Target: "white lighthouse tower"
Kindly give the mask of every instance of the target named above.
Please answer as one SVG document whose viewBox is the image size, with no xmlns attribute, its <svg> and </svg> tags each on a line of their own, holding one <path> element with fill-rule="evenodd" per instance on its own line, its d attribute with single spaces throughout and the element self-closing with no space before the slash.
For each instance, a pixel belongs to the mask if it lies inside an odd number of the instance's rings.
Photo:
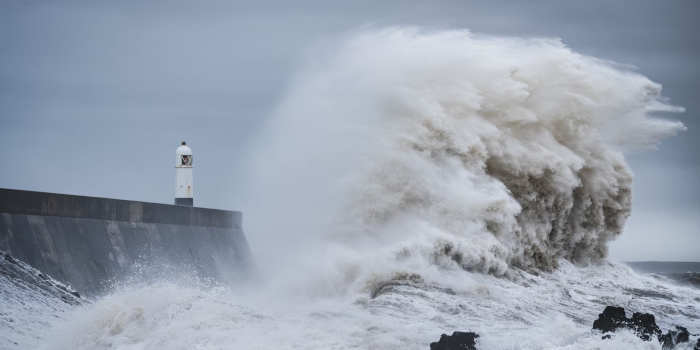
<svg viewBox="0 0 700 350">
<path fill-rule="evenodd" d="M 192 167 L 193 161 L 191 148 L 187 146 L 185 141 L 182 141 L 181 145 L 176 150 L 176 177 L 175 200 L 175 205 L 189 206 L 193 206 L 193 178 Z"/>
</svg>

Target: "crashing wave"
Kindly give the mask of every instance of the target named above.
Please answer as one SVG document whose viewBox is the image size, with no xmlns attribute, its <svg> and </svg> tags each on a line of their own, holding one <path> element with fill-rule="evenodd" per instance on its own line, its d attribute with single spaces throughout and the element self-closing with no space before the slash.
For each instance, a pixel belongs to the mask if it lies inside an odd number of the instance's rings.
<svg viewBox="0 0 700 350">
<path fill-rule="evenodd" d="M 659 326 L 686 325 L 691 332 L 700 327 L 697 290 L 638 275 L 623 265 L 608 263 L 592 266 L 576 266 L 605 256 L 607 242 L 619 234 L 630 211 L 631 173 L 623 158 L 623 151 L 652 146 L 684 126 L 652 116 L 654 111 L 680 111 L 661 100 L 659 85 L 613 64 L 574 53 L 557 40 L 487 37 L 461 31 L 433 32 L 397 28 L 357 33 L 344 40 L 318 49 L 261 135 L 250 166 L 246 213 L 252 248 L 263 278 L 249 290 L 157 282 L 124 287 L 75 312 L 48 340 L 48 349 L 177 348 L 217 348 L 392 349 L 426 349 L 438 334 L 464 328 L 478 333 L 481 349 L 581 349 L 662 348 L 658 342 L 648 344 L 624 329 L 608 341 L 591 332 L 591 324 L 605 305 L 621 305 L 633 312 L 649 312 L 659 316 Z M 540 272 L 558 265 L 550 274 Z"/>
<path fill-rule="evenodd" d="M 254 229 L 279 236 L 280 231 L 294 232 L 294 240 L 337 243 L 345 251 L 354 251 L 357 264 L 389 265 L 397 271 L 414 272 L 417 264 L 504 274 L 512 267 L 551 270 L 562 258 L 582 265 L 606 257 L 608 242 L 620 234 L 630 213 L 632 174 L 624 158 L 625 151 L 654 147 L 661 139 L 685 129 L 682 124 L 655 116 L 657 112 L 680 112 L 661 97 L 661 86 L 626 68 L 572 51 L 559 40 L 490 37 L 462 31 L 428 32 L 415 29 L 393 28 L 357 33 L 328 50 L 321 48 L 315 60 L 298 78 L 267 129 L 252 169 L 254 174 L 285 174 L 281 176 L 257 176 L 256 196 L 261 196 L 266 206 L 277 204 L 291 218 L 283 229 L 265 221 Z M 371 256 L 389 251 L 392 259 L 378 264 Z"/>
</svg>

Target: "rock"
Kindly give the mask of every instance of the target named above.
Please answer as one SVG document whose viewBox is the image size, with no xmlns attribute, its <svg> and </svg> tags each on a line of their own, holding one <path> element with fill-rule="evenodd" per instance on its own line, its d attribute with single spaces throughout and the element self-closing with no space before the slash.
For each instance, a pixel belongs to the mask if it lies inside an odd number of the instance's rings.
<svg viewBox="0 0 700 350">
<path fill-rule="evenodd" d="M 597 319 L 593 324 L 593 329 L 599 330 L 603 333 L 615 332 L 619 329 L 625 328 L 633 330 L 635 334 L 645 341 L 649 341 L 654 338 L 659 340 L 662 345 L 664 350 L 673 349 L 677 344 L 681 343 L 688 342 L 690 334 L 685 327 L 676 326 L 674 330 L 670 330 L 664 335 L 656 323 L 654 315 L 646 313 L 641 313 L 635 312 L 631 318 L 627 318 L 623 307 L 607 306 Z M 604 334 L 602 339 L 611 339 L 611 334 Z M 700 350 L 700 339 L 696 346 L 696 350 Z"/>
<path fill-rule="evenodd" d="M 700 350 L 700 339 L 699 337 L 694 347 L 694 350 Z"/>
<path fill-rule="evenodd" d="M 676 325 L 675 330 L 670 330 L 665 334 L 659 337 L 659 341 L 662 345 L 663 349 L 672 349 L 676 345 L 680 343 L 684 343 L 689 341 L 689 337 L 690 335 L 688 331 L 685 327 L 677 326 Z"/>
<path fill-rule="evenodd" d="M 653 337 L 660 338 L 662 333 L 660 329 L 656 324 L 654 315 L 645 313 L 639 313 L 635 312 L 632 317 L 629 323 L 628 327 L 634 329 L 636 334 L 642 339 L 646 341 L 650 341 Z"/>
<path fill-rule="evenodd" d="M 602 331 L 603 333 L 614 332 L 619 328 L 623 328 L 627 326 L 628 319 L 626 317 L 624 308 L 621 307 L 607 306 L 604 310 L 602 314 L 599 314 L 599 318 L 593 323 L 593 329 L 597 329 Z"/>
<path fill-rule="evenodd" d="M 430 350 L 477 350 L 476 345 L 476 339 L 480 336 L 473 332 L 463 332 L 455 331 L 451 336 L 445 335 L 447 334 L 442 334 L 438 342 L 434 342 L 430 344 Z"/>
</svg>

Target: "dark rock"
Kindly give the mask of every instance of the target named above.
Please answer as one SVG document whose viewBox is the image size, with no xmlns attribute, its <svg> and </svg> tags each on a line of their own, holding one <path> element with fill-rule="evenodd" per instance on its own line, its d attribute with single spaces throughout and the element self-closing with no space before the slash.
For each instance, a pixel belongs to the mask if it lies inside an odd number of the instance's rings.
<svg viewBox="0 0 700 350">
<path fill-rule="evenodd" d="M 656 324 L 654 315 L 645 313 L 639 313 L 635 312 L 632 317 L 629 321 L 628 327 L 634 329 L 636 334 L 642 339 L 646 341 L 650 340 L 654 337 L 659 338 L 662 333 L 660 329 Z"/>
<path fill-rule="evenodd" d="M 694 347 L 694 350 L 700 350 L 700 339 L 699 337 Z"/>
<path fill-rule="evenodd" d="M 599 318 L 593 322 L 593 329 L 597 329 L 602 331 L 604 333 L 613 332 L 620 328 L 624 328 L 627 327 L 628 321 L 626 317 L 624 308 L 621 307 L 607 306 L 604 310 L 602 314 L 599 314 Z"/>
<path fill-rule="evenodd" d="M 678 332 L 675 339 L 676 343 L 688 342 L 689 341 L 689 337 L 690 335 L 688 331 L 685 327 L 677 326 L 675 327 Z M 668 331 L 671 332 L 671 330 Z"/>
<path fill-rule="evenodd" d="M 676 326 L 674 330 L 670 330 L 665 334 L 659 337 L 659 340 L 662 345 L 664 349 L 672 349 L 676 345 L 682 343 L 688 342 L 690 334 L 686 328 L 680 326 Z"/>
<path fill-rule="evenodd" d="M 438 342 L 434 342 L 430 344 L 430 350 L 477 350 L 476 345 L 476 339 L 480 336 L 473 332 L 460 332 L 456 331 L 450 336 L 442 334 Z"/>
<path fill-rule="evenodd" d="M 676 326 L 674 330 L 670 330 L 664 335 L 656 323 L 654 315 L 646 313 L 641 313 L 635 312 L 631 318 L 627 318 L 623 307 L 607 306 L 600 315 L 598 319 L 594 321 L 593 328 L 601 331 L 604 333 L 614 332 L 620 329 L 624 328 L 633 330 L 635 334 L 645 341 L 649 341 L 657 338 L 662 345 L 664 350 L 673 349 L 677 344 L 681 343 L 688 342 L 690 334 L 685 327 Z M 604 334 L 602 339 L 611 339 L 611 334 Z M 700 350 L 700 339 L 696 349 Z"/>
</svg>

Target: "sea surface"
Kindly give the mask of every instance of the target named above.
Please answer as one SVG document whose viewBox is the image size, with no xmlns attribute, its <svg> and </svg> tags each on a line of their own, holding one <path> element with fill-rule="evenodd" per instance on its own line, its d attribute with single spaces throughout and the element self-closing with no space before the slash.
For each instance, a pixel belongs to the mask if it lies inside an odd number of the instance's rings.
<svg viewBox="0 0 700 350">
<path fill-rule="evenodd" d="M 264 285 L 243 288 L 199 285 L 193 281 L 162 281 L 124 286 L 107 295 L 91 299 L 68 297 L 62 289 L 42 287 L 42 278 L 28 280 L 4 269 L 0 276 L 1 314 L 0 348 L 5 349 L 279 349 L 424 349 L 441 334 L 459 330 L 475 331 L 480 334 L 479 345 L 481 349 L 662 349 L 657 342 L 644 342 L 626 330 L 605 341 L 590 326 L 606 305 L 621 305 L 629 312 L 640 311 L 654 314 L 661 329 L 683 324 L 695 335 L 700 329 L 700 289 L 678 283 L 661 275 L 636 272 L 625 264 L 605 262 L 595 266 L 579 267 L 564 263 L 553 272 L 534 274 L 521 271 L 507 278 L 461 271 L 451 276 L 455 281 L 442 284 L 431 283 L 414 276 L 401 276 L 375 285 L 363 292 L 337 297 L 322 296 L 311 298 L 298 296 L 284 298 L 264 290 Z M 38 276 L 40 272 L 22 264 L 18 270 Z M 663 263 L 670 267 L 678 263 Z"/>
<path fill-rule="evenodd" d="M 686 273 L 677 269 L 640 271 L 659 267 L 654 264 L 621 264 L 608 260 L 608 244 L 625 231 L 625 222 L 632 213 L 633 169 L 626 163 L 625 154 L 652 149 L 663 140 L 686 129 L 669 114 L 683 111 L 662 95 L 662 86 L 626 66 L 573 52 L 560 39 L 504 37 L 474 34 L 464 30 L 429 31 L 418 28 L 364 28 L 313 48 L 261 130 L 257 130 L 246 153 L 250 157 L 239 180 L 246 230 L 255 261 L 254 280 L 233 285 L 208 284 L 184 273 L 178 277 L 139 276 L 114 287 L 109 293 L 74 304 L 2 276 L 2 346 L 13 349 L 366 349 L 426 349 L 443 334 L 458 330 L 477 332 L 479 349 L 661 349 L 657 340 L 645 342 L 627 330 L 606 339 L 591 329 L 594 321 L 607 305 L 623 306 L 627 311 L 652 313 L 663 330 L 678 324 L 690 329 L 692 344 L 700 332 L 700 289 L 672 274 Z"/>
</svg>

